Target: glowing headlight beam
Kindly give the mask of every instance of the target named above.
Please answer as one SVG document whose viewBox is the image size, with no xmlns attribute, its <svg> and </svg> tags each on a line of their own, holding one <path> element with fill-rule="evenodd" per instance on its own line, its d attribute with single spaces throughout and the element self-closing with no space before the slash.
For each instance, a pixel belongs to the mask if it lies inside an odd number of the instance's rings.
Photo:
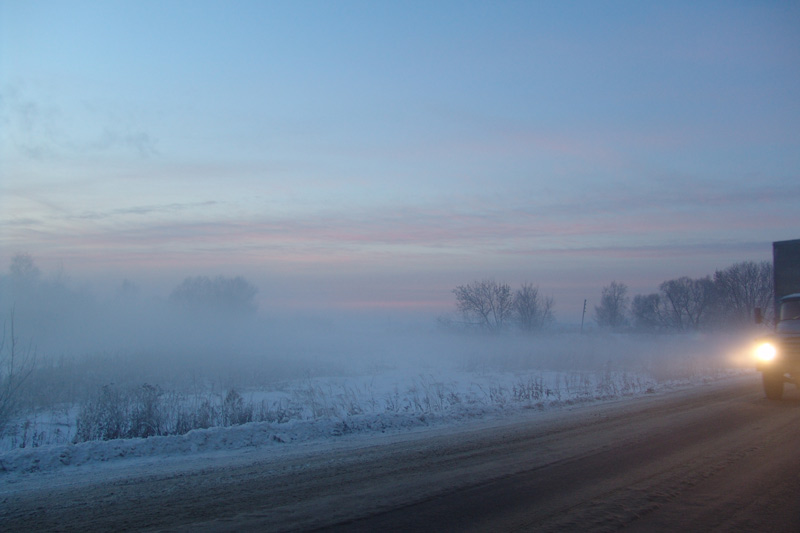
<svg viewBox="0 0 800 533">
<path fill-rule="evenodd" d="M 777 354 L 775 346 L 770 343 L 762 343 L 757 347 L 755 351 L 756 357 L 760 360 L 764 362 L 770 362 L 774 360 Z"/>
</svg>

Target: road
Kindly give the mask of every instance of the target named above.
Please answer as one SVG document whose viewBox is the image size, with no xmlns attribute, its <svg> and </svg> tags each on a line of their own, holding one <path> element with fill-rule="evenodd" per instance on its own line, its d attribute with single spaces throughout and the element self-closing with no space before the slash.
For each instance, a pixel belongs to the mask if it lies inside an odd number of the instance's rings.
<svg viewBox="0 0 800 533">
<path fill-rule="evenodd" d="M 281 531 L 304 530 L 346 531 L 800 531 L 800 393 L 790 386 L 782 403 L 765 400 L 756 374 L 740 378 L 642 398 L 524 414 L 512 421 L 494 421 L 464 429 L 375 438 L 351 437 L 329 444 L 304 447 L 280 454 L 266 450 L 244 461 L 208 464 L 203 468 L 165 469 L 146 468 L 136 473 L 106 478 L 21 485 L 0 493 L 0 531 L 158 530 L 163 531 Z"/>
</svg>

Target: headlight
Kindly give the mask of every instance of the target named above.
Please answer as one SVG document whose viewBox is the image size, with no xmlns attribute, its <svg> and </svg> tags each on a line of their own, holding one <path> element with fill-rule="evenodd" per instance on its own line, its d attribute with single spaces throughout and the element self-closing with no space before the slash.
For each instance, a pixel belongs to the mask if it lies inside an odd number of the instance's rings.
<svg viewBox="0 0 800 533">
<path fill-rule="evenodd" d="M 760 344 L 755 351 L 756 356 L 760 361 L 765 362 L 770 362 L 774 360 L 777 354 L 777 351 L 774 345 L 768 342 Z"/>
</svg>

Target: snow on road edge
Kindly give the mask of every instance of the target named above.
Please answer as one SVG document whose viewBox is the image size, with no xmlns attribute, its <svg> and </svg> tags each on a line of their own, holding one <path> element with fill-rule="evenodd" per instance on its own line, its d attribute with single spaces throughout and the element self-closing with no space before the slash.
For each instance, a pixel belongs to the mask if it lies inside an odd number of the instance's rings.
<svg viewBox="0 0 800 533">
<path fill-rule="evenodd" d="M 695 385 L 727 377 L 723 374 L 715 377 L 659 384 L 637 393 L 613 395 L 577 396 L 545 401 L 508 403 L 501 405 L 462 405 L 443 412 L 425 413 L 384 413 L 331 417 L 312 420 L 296 420 L 282 423 L 254 422 L 238 426 L 213 428 L 191 431 L 187 434 L 54 445 L 11 450 L 0 454 L 0 479 L 58 471 L 65 468 L 72 469 L 86 465 L 102 465 L 140 458 L 190 457 L 196 455 L 223 452 L 232 452 L 301 442 L 322 441 L 347 435 L 395 433 L 432 427 L 459 426 L 491 417 L 509 417 L 521 411 L 557 409 L 566 406 L 582 403 L 624 398 L 634 399 L 644 395 L 676 388 Z"/>
</svg>

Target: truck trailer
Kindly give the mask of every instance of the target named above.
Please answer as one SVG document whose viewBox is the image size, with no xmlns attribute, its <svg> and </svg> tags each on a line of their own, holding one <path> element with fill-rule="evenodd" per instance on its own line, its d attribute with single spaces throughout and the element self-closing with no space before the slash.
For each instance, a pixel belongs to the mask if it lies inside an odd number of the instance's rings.
<svg viewBox="0 0 800 533">
<path fill-rule="evenodd" d="M 774 315 L 775 319 L 774 331 L 768 336 L 761 339 L 756 348 L 757 369 L 762 373 L 765 395 L 772 400 L 782 399 L 785 382 L 797 385 L 800 380 L 800 239 L 773 242 Z M 756 311 L 757 322 L 761 314 Z"/>
</svg>

